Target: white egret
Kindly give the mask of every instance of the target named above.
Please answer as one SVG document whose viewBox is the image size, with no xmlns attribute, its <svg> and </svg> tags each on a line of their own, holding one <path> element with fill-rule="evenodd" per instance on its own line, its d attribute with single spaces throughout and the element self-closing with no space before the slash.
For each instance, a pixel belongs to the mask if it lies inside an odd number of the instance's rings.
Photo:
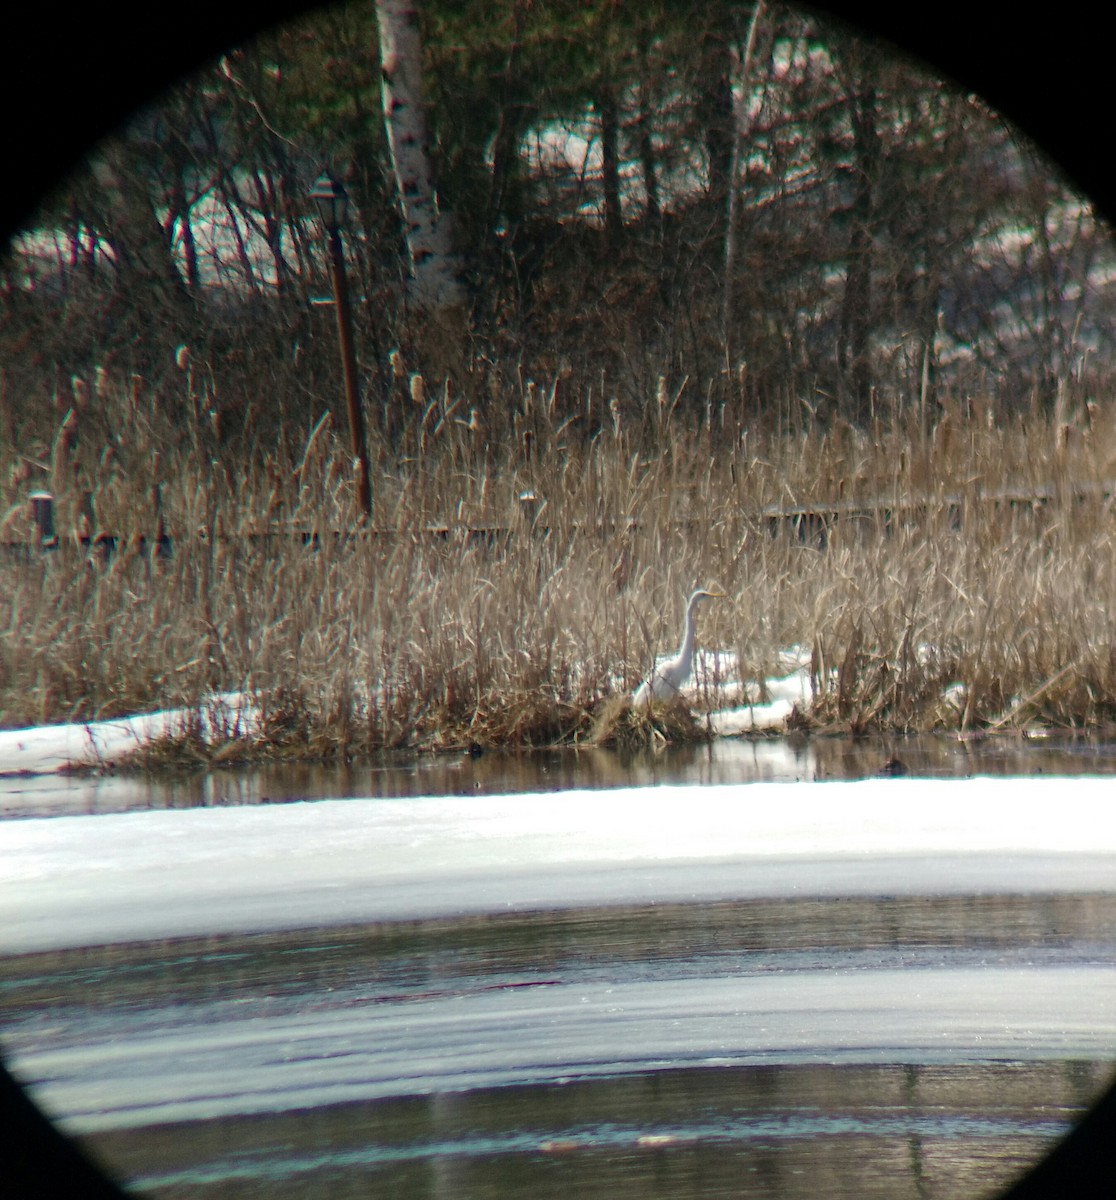
<svg viewBox="0 0 1116 1200">
<path fill-rule="evenodd" d="M 678 651 L 673 657 L 657 665 L 649 678 L 642 683 L 633 696 L 633 705 L 649 707 L 652 701 L 666 701 L 675 698 L 691 675 L 695 644 L 695 614 L 697 605 L 702 599 L 723 597 L 723 592 L 698 589 L 690 597 L 686 608 L 683 638 Z"/>
</svg>

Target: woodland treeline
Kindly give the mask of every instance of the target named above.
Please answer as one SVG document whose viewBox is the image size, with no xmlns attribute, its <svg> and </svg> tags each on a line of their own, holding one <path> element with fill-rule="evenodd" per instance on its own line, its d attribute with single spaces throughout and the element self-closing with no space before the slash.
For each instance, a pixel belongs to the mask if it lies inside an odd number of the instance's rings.
<svg viewBox="0 0 1116 1200">
<path fill-rule="evenodd" d="M 995 398 L 1008 410 L 1092 399 L 1110 376 L 1114 252 L 1109 232 L 1033 150 L 980 103 L 885 48 L 795 8 L 709 0 L 424 0 L 418 24 L 430 169 L 467 307 L 461 341 L 452 347 L 408 297 L 406 235 L 383 113 L 379 7 L 370 0 L 321 11 L 234 50 L 175 87 L 110 141 L 49 202 L 11 250 L 0 278 L 0 350 L 9 420 L 28 418 L 73 375 L 141 376 L 155 388 L 175 377 L 176 348 L 187 344 L 231 430 L 239 410 L 312 419 L 338 390 L 335 333 L 329 308 L 313 302 L 328 292 L 323 240 L 307 192 L 326 165 L 342 178 L 354 202 L 345 243 L 354 294 L 358 357 L 373 430 L 390 431 L 411 370 L 452 384 L 495 430 L 532 379 L 572 412 L 668 400 L 697 418 L 730 404 L 751 422 L 796 408 L 863 424 L 881 406 L 919 405 L 925 416 L 941 396 Z"/>
</svg>

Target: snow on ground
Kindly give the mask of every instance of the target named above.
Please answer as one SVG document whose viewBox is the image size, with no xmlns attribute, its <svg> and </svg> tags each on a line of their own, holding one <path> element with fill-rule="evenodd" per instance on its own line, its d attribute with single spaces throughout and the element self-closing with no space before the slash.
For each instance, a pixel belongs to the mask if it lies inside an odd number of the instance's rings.
<svg viewBox="0 0 1116 1200">
<path fill-rule="evenodd" d="M 0 821 L 0 954 L 135 940 L 604 905 L 779 897 L 1108 892 L 1116 890 L 1116 814 L 1110 778 L 1041 778 L 920 779 L 621 788 L 611 791 L 325 800 L 276 806 L 147 811 Z"/>
<path fill-rule="evenodd" d="M 699 695 L 710 690 L 717 707 L 710 715 L 710 723 L 715 735 L 726 737 L 751 732 L 783 731 L 787 719 L 796 708 L 802 713 L 810 707 L 813 697 L 810 675 L 811 659 L 809 651 L 799 647 L 793 647 L 779 655 L 778 669 L 786 673 L 765 680 L 764 688 L 746 687 L 737 682 L 736 655 L 724 652 L 700 657 L 696 663 L 691 694 Z M 718 685 L 717 680 L 730 681 Z"/>
<path fill-rule="evenodd" d="M 0 776 L 50 774 L 72 769 L 94 767 L 110 764 L 152 742 L 181 736 L 193 727 L 204 737 L 248 736 L 256 729 L 257 714 L 249 701 L 238 693 L 216 695 L 199 710 L 187 709 L 167 710 L 117 719 L 0 731 Z"/>
</svg>

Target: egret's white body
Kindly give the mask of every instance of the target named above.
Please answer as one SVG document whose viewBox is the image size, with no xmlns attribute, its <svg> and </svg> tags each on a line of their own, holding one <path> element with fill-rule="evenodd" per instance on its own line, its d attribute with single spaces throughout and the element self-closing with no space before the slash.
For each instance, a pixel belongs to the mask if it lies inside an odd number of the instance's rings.
<svg viewBox="0 0 1116 1200">
<path fill-rule="evenodd" d="M 678 651 L 673 657 L 657 665 L 649 678 L 642 683 L 633 696 L 633 705 L 648 707 L 654 701 L 668 701 L 676 697 L 691 675 L 695 645 L 695 617 L 697 604 L 704 599 L 721 597 L 723 593 L 698 589 L 690 597 L 686 608 L 683 638 Z"/>
</svg>

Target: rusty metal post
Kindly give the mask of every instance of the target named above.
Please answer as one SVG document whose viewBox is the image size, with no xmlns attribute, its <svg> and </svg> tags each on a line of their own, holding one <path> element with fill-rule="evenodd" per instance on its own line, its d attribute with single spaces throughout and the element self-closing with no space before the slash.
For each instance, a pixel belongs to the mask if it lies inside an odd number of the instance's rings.
<svg viewBox="0 0 1116 1200">
<path fill-rule="evenodd" d="M 327 234 L 330 266 L 353 455 L 357 474 L 358 498 L 363 515 L 370 519 L 372 512 L 372 497 L 370 467 L 362 411 L 352 330 L 352 318 L 340 231 L 348 210 L 348 196 L 342 183 L 327 170 L 317 180 L 310 194 Z"/>
</svg>

